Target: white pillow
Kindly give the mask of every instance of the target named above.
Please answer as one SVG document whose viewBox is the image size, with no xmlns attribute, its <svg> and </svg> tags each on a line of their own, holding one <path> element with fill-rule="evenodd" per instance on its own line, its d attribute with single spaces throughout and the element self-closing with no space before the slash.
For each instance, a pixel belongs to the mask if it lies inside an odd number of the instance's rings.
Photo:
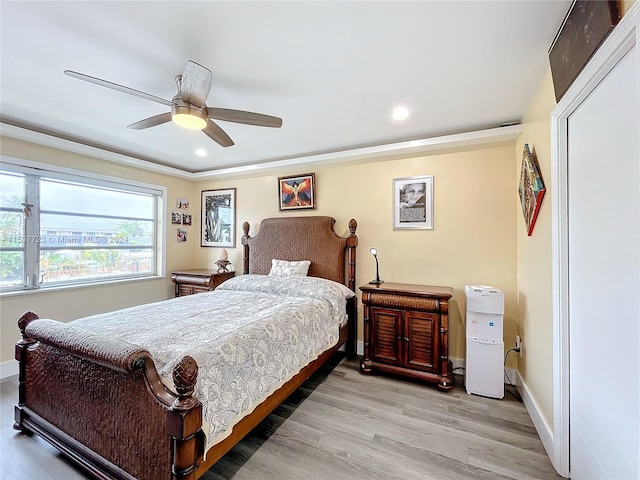
<svg viewBox="0 0 640 480">
<path fill-rule="evenodd" d="M 274 259 L 272 259 L 272 266 L 268 276 L 286 277 L 299 276 L 307 276 L 308 270 L 311 262 L 307 260 L 301 261 L 289 261 Z"/>
<path fill-rule="evenodd" d="M 345 285 L 331 280 L 325 279 L 318 279 L 330 285 L 332 285 L 339 290 L 344 297 L 346 300 L 355 296 L 355 293 Z"/>
</svg>

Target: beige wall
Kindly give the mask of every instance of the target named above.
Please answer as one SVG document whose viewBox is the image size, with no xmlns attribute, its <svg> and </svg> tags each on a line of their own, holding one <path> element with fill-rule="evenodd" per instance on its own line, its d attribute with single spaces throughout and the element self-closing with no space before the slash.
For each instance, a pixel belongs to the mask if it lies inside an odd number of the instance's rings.
<svg viewBox="0 0 640 480">
<path fill-rule="evenodd" d="M 256 234 L 261 218 L 292 215 L 292 212 L 278 212 L 277 176 L 313 172 L 316 176 L 317 210 L 296 211 L 297 215 L 326 215 L 336 217 L 336 231 L 343 236 L 348 233 L 347 223 L 351 217 L 358 221 L 357 286 L 375 278 L 375 262 L 367 250 L 374 245 L 379 250 L 380 276 L 384 281 L 452 286 L 456 294 L 451 306 L 451 331 L 450 356 L 464 359 L 464 332 L 462 320 L 466 306 L 463 287 L 467 284 L 490 284 L 504 290 L 506 296 L 505 337 L 509 345 L 513 343 L 517 315 L 516 282 L 516 214 L 517 178 L 514 166 L 518 160 L 514 153 L 515 145 L 511 143 L 450 153 L 353 165 L 300 168 L 269 175 L 198 183 L 197 190 L 237 187 L 238 240 L 242 234 L 241 225 L 245 220 L 251 224 L 251 234 Z M 434 175 L 434 231 L 393 231 L 392 226 L 392 179 L 419 175 Z M 211 266 L 219 256 L 219 249 L 200 249 L 199 256 L 202 266 Z M 228 250 L 235 269 L 241 270 L 242 253 L 239 247 Z M 361 309 L 359 305 L 359 321 L 361 325 Z"/>
<path fill-rule="evenodd" d="M 627 13 L 636 0 L 618 0 L 618 6 L 621 18 Z"/>
<path fill-rule="evenodd" d="M 532 235 L 528 237 L 521 208 L 517 198 L 517 302 L 518 315 L 517 329 L 523 343 L 522 355 L 518 365 L 522 380 L 550 428 L 553 429 L 553 389 L 552 334 L 553 330 L 552 315 L 552 272 L 551 197 L 552 193 L 551 174 L 550 114 L 556 104 L 551 74 L 548 69 L 523 119 L 523 131 L 517 142 L 515 154 L 521 157 L 526 142 L 538 160 L 546 191 Z M 520 160 L 515 167 L 519 176 Z"/>
<path fill-rule="evenodd" d="M 173 296 L 173 289 L 170 279 L 167 277 L 162 279 L 129 281 L 107 286 L 96 286 L 54 291 L 33 291 L 11 296 L 3 296 L 0 302 L 0 362 L 6 362 L 13 359 L 15 342 L 19 337 L 17 326 L 17 319 L 25 310 L 33 310 L 43 317 L 66 321 L 81 317 L 134 305 L 167 299 Z M 185 197 L 190 199 L 192 203 L 191 212 L 197 217 L 199 210 L 199 195 L 196 191 L 194 182 L 154 173 L 40 146 L 2 137 L 2 154 L 8 156 L 57 165 L 69 168 L 138 181 L 167 187 L 167 218 L 175 203 L 176 197 Z M 167 228 L 166 248 L 167 252 L 167 273 L 173 269 L 195 267 L 197 252 L 195 247 L 199 244 L 199 227 L 195 225 L 188 227 L 188 242 L 179 244 L 176 240 L 176 226 L 169 224 Z"/>
</svg>

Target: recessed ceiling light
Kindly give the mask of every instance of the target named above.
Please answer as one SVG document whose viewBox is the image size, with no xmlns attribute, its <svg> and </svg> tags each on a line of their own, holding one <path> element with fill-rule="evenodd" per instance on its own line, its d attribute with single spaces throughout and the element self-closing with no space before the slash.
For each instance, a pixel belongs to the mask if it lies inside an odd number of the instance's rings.
<svg viewBox="0 0 640 480">
<path fill-rule="evenodd" d="M 195 152 L 196 155 L 200 157 L 206 157 L 207 155 L 207 151 L 203 148 L 198 148 Z"/>
<path fill-rule="evenodd" d="M 406 107 L 400 106 L 394 109 L 392 113 L 392 118 L 397 121 L 404 120 L 409 117 L 409 111 Z"/>
</svg>

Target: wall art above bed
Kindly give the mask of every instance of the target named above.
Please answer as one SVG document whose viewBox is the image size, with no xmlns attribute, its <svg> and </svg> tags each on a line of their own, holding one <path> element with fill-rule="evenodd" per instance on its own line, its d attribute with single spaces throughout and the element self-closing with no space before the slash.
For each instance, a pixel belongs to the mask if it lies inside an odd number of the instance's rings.
<svg viewBox="0 0 640 480">
<path fill-rule="evenodd" d="M 282 177 L 278 177 L 279 207 L 280 211 L 288 210 L 311 209 L 316 209 L 315 190 L 315 173 L 307 173 L 294 176 Z"/>
<path fill-rule="evenodd" d="M 201 246 L 206 247 L 228 247 L 235 248 L 236 226 L 236 188 L 209 190 L 202 191 L 201 216 Z"/>
</svg>

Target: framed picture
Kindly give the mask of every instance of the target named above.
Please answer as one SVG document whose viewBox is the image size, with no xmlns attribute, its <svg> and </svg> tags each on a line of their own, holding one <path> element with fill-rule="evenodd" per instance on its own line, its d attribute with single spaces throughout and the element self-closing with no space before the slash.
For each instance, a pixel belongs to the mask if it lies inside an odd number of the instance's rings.
<svg viewBox="0 0 640 480">
<path fill-rule="evenodd" d="M 528 236 L 532 235 L 533 230 L 539 211 L 546 190 L 541 176 L 538 164 L 536 159 L 529 149 L 529 145 L 525 143 L 524 147 L 520 178 L 518 190 Z"/>
<path fill-rule="evenodd" d="M 556 99 L 559 102 L 598 47 L 618 22 L 620 18 L 616 1 L 603 1 L 575 0 L 566 18 L 549 51 L 549 59 Z"/>
<path fill-rule="evenodd" d="M 278 178 L 279 206 L 279 211 L 303 209 L 316 209 L 315 192 L 315 173 L 310 173 Z"/>
<path fill-rule="evenodd" d="M 393 179 L 393 229 L 433 229 L 433 176 L 417 176 L 415 177 L 409 177 Z"/>
<path fill-rule="evenodd" d="M 229 189 L 209 190 L 202 191 L 201 206 L 201 246 L 206 247 L 235 247 L 236 223 L 236 188 Z"/>
<path fill-rule="evenodd" d="M 189 200 L 185 198 L 180 198 L 179 196 L 176 200 L 176 208 L 181 209 L 189 209 Z"/>
<path fill-rule="evenodd" d="M 171 223 L 174 224 L 181 224 L 182 216 L 181 212 L 177 211 L 172 211 L 171 218 Z"/>
</svg>

